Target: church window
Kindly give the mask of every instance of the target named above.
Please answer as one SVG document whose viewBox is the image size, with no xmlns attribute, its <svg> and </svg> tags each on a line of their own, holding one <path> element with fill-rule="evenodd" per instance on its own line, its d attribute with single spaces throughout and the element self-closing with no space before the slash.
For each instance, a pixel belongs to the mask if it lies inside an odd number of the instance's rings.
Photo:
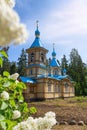
<svg viewBox="0 0 87 130">
<path fill-rule="evenodd" d="M 30 92 L 33 93 L 34 91 L 34 87 L 32 85 L 30 88 Z"/>
<path fill-rule="evenodd" d="M 65 92 L 68 92 L 68 83 L 63 84 L 65 85 Z"/>
<path fill-rule="evenodd" d="M 48 85 L 48 92 L 51 92 L 51 82 L 49 80 Z"/>
<path fill-rule="evenodd" d="M 41 53 L 41 61 L 44 62 L 44 55 L 45 54 Z"/>
<path fill-rule="evenodd" d="M 54 84 L 54 92 L 57 92 L 58 90 L 58 85 L 56 84 Z"/>
<path fill-rule="evenodd" d="M 60 92 L 60 86 L 58 84 L 58 92 Z"/>
<path fill-rule="evenodd" d="M 34 53 L 31 53 L 31 57 L 30 58 L 32 63 L 34 60 Z"/>
<path fill-rule="evenodd" d="M 54 69 L 53 71 L 53 75 L 57 76 L 58 74 L 58 69 Z"/>
<path fill-rule="evenodd" d="M 74 94 L 74 87 L 72 87 L 72 91 Z"/>
<path fill-rule="evenodd" d="M 33 73 L 32 68 L 30 71 L 30 75 L 34 74 Z"/>
</svg>

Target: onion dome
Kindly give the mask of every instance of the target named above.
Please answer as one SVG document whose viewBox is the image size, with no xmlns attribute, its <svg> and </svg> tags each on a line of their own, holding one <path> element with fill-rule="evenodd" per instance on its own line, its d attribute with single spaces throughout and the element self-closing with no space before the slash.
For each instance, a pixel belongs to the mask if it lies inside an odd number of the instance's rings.
<svg viewBox="0 0 87 130">
<path fill-rule="evenodd" d="M 40 31 L 38 29 L 38 21 L 36 21 L 36 28 L 35 35 L 35 39 L 31 45 L 30 48 L 34 48 L 41 47 L 45 49 L 40 39 Z"/>
<path fill-rule="evenodd" d="M 53 58 L 54 57 L 56 56 L 56 52 L 54 50 L 52 53 Z"/>
<path fill-rule="evenodd" d="M 40 35 L 40 30 L 39 32 L 38 27 L 36 31 L 35 30 L 35 35 L 36 37 Z"/>
<path fill-rule="evenodd" d="M 53 67 L 58 67 L 59 65 L 56 59 L 56 53 L 54 47 L 54 42 L 53 45 L 53 50 L 52 55 L 52 59 L 50 63 L 50 66 Z"/>
<path fill-rule="evenodd" d="M 53 44 L 53 49 L 52 56 L 55 57 L 56 57 L 56 53 L 54 47 L 54 42 Z"/>
<path fill-rule="evenodd" d="M 64 68 L 63 71 L 63 75 L 66 75 L 67 70 Z"/>
<path fill-rule="evenodd" d="M 37 27 L 36 31 L 35 32 L 35 36 L 38 37 L 40 36 L 40 31 L 38 29 L 38 21 L 36 21 Z"/>
</svg>

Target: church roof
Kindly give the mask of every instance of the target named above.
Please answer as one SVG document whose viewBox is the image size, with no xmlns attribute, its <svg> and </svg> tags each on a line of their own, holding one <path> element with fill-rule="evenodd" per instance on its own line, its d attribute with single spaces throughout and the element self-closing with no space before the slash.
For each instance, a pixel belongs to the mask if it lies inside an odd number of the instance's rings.
<svg viewBox="0 0 87 130">
<path fill-rule="evenodd" d="M 25 83 L 35 83 L 35 81 L 28 77 L 20 76 L 21 81 Z"/>
<path fill-rule="evenodd" d="M 58 67 L 59 65 L 56 59 L 57 58 L 52 58 L 51 63 L 50 61 L 50 66 L 53 67 Z"/>
<path fill-rule="evenodd" d="M 27 68 L 38 67 L 40 67 L 46 69 L 46 65 L 42 64 L 29 64 L 31 65 L 27 66 Z"/>
<path fill-rule="evenodd" d="M 29 47 L 32 48 L 39 47 L 43 47 L 43 45 L 40 40 L 40 32 L 38 28 L 38 22 L 37 20 L 37 25 L 35 33 L 35 39 L 31 46 Z"/>
<path fill-rule="evenodd" d="M 64 75 L 53 76 L 55 75 L 42 75 L 37 77 L 39 78 L 37 79 L 43 78 L 54 79 L 60 81 L 67 78 L 68 79 L 71 81 L 74 81 L 67 75 L 62 76 Z M 28 77 L 20 76 L 21 81 L 25 83 L 33 83 L 31 84 L 36 83 L 33 79 Z"/>
<path fill-rule="evenodd" d="M 39 47 L 43 47 L 43 44 L 41 42 L 39 37 L 36 37 L 34 41 L 30 47 L 31 48 Z"/>
<path fill-rule="evenodd" d="M 64 75 L 53 76 L 55 75 L 40 75 L 42 76 L 38 76 L 38 78 L 49 78 L 58 80 L 62 80 L 67 78 L 71 80 L 68 75 L 62 76 Z"/>
<path fill-rule="evenodd" d="M 54 42 L 53 45 L 53 50 L 52 55 L 52 59 L 50 63 L 50 66 L 53 67 L 58 67 L 59 65 L 56 59 L 56 54 L 54 46 Z"/>
</svg>

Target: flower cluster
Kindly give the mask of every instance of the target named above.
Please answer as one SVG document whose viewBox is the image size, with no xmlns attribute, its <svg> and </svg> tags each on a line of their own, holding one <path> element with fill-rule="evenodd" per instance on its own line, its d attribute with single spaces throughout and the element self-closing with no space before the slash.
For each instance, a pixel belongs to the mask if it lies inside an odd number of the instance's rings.
<svg viewBox="0 0 87 130">
<path fill-rule="evenodd" d="M 13 74 L 10 76 L 11 79 L 16 80 L 17 80 L 17 79 L 19 76 L 19 74 L 17 73 Z"/>
<path fill-rule="evenodd" d="M 5 1 L 12 9 L 15 5 L 15 0 L 5 0 Z"/>
<path fill-rule="evenodd" d="M 12 117 L 13 119 L 17 119 L 20 118 L 21 114 L 20 111 L 16 110 L 14 111 L 13 112 L 13 116 Z"/>
<path fill-rule="evenodd" d="M 0 0 L 0 46 L 4 46 L 9 44 L 12 43 L 16 44 L 25 42 L 28 36 L 28 34 L 26 30 L 26 26 L 25 25 L 20 23 L 20 20 L 18 15 L 16 11 L 12 8 L 15 4 L 15 1 L 13 0 Z"/>
<path fill-rule="evenodd" d="M 33 117 L 29 117 L 27 120 L 20 123 L 18 123 L 18 126 L 17 124 L 14 128 L 13 126 L 13 130 L 51 130 L 52 126 L 54 126 L 56 124 L 55 113 L 53 112 L 47 112 L 43 118 L 42 117 L 36 118 L 34 119 Z"/>
<path fill-rule="evenodd" d="M 9 96 L 8 92 L 4 91 L 1 93 L 1 98 L 4 100 L 9 100 Z"/>
</svg>

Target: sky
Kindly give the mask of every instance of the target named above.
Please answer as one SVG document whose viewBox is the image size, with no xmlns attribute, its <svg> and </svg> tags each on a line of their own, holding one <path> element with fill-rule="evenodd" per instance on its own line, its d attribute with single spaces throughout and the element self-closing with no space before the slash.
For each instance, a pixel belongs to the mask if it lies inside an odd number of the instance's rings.
<svg viewBox="0 0 87 130">
<path fill-rule="evenodd" d="M 14 9 L 19 14 L 20 20 L 20 21 L 26 25 L 29 36 L 26 42 L 26 43 L 18 45 L 11 45 L 9 51 L 9 57 L 10 61 L 17 61 L 18 57 L 20 57 L 21 52 L 22 48 L 26 49 L 30 47 L 30 46 L 33 42 L 35 38 L 35 35 L 34 35 L 36 28 L 36 22 L 38 19 L 39 23 L 40 38 L 45 48 L 49 50 L 47 57 L 51 57 L 51 55 L 53 48 L 53 43 L 55 43 L 55 50 L 57 55 L 57 59 L 61 60 L 61 59 L 65 53 L 67 59 L 69 59 L 69 57 L 70 53 L 73 48 L 77 49 L 79 54 L 84 62 L 87 63 L 87 0 L 16 0 L 16 5 Z"/>
</svg>

